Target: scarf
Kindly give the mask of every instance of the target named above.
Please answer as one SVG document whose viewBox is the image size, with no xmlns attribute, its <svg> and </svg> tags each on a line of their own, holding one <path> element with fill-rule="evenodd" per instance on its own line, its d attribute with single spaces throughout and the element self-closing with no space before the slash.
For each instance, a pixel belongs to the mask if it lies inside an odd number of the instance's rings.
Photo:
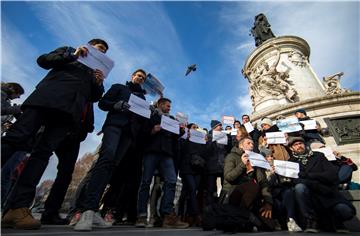
<svg viewBox="0 0 360 236">
<path fill-rule="evenodd" d="M 304 154 L 297 154 L 293 153 L 293 155 L 299 163 L 300 163 L 305 166 L 306 166 L 307 163 L 309 158 L 313 155 L 313 152 L 311 151 L 306 150 Z"/>
</svg>

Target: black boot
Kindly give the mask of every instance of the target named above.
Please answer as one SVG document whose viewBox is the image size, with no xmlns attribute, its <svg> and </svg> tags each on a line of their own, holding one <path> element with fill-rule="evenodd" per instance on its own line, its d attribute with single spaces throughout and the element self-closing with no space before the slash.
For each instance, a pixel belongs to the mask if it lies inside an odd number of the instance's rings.
<svg viewBox="0 0 360 236">
<path fill-rule="evenodd" d="M 44 212 L 41 217 L 41 223 L 47 225 L 65 225 L 69 224 L 69 221 L 66 219 L 61 218 L 58 213 L 50 213 Z"/>
<path fill-rule="evenodd" d="M 306 221 L 306 226 L 304 232 L 309 233 L 309 232 L 312 233 L 318 233 L 319 231 L 318 223 L 317 223 L 316 219 L 312 218 L 307 218 Z"/>
</svg>

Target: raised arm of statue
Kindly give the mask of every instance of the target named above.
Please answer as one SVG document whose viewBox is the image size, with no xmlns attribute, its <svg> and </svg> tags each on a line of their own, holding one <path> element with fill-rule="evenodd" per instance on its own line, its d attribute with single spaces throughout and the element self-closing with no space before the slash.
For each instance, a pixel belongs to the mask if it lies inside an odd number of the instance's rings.
<svg viewBox="0 0 360 236">
<path fill-rule="evenodd" d="M 323 79 L 325 82 L 333 80 L 340 80 L 340 78 L 345 74 L 342 72 L 338 72 L 340 73 L 336 73 L 336 74 L 324 77 L 323 78 Z"/>
</svg>

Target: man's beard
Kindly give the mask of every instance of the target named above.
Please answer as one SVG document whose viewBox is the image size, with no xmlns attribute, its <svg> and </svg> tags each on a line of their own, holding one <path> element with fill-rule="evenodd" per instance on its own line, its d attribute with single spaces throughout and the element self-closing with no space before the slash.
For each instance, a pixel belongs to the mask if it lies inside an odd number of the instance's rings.
<svg viewBox="0 0 360 236">
<path fill-rule="evenodd" d="M 299 148 L 298 150 L 294 152 L 294 153 L 298 155 L 302 155 L 305 154 L 306 150 L 305 148 Z"/>
</svg>

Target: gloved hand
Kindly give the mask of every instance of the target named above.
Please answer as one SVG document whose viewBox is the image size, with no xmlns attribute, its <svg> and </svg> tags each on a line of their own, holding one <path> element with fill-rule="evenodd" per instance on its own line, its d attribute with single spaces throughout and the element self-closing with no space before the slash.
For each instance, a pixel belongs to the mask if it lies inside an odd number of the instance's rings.
<svg viewBox="0 0 360 236">
<path fill-rule="evenodd" d="M 130 105 L 125 101 L 121 100 L 119 101 L 115 104 L 114 105 L 114 109 L 118 111 L 121 111 L 126 110 L 130 108 Z"/>
</svg>

